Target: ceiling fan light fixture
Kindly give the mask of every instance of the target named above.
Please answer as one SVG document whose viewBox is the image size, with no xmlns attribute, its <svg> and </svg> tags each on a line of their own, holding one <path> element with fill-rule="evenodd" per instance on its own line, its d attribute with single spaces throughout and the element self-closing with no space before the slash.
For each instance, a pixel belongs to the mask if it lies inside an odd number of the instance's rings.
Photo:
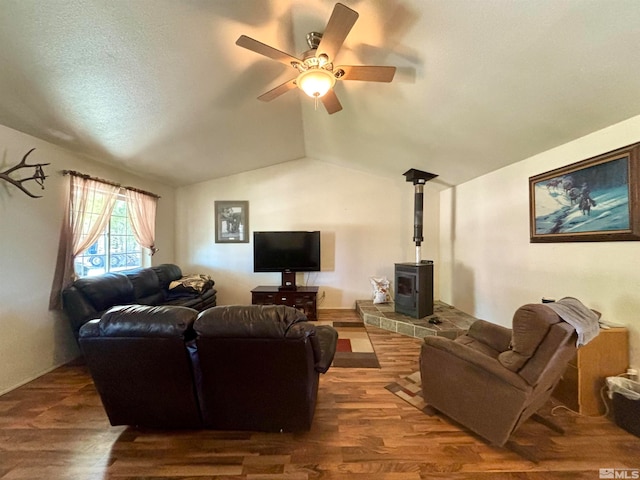
<svg viewBox="0 0 640 480">
<path fill-rule="evenodd" d="M 359 16 L 357 12 L 341 3 L 336 3 L 323 33 L 311 32 L 307 35 L 308 50 L 302 53 L 298 58 L 242 34 L 236 41 L 236 45 L 294 68 L 297 72 L 297 76 L 286 81 L 258 97 L 262 101 L 268 102 L 297 87 L 314 100 L 316 109 L 321 102 L 329 114 L 333 114 L 343 109 L 333 88 L 337 80 L 351 80 L 375 82 L 391 82 L 397 68 L 388 66 L 360 65 L 352 65 L 334 66 L 334 61 L 344 42 Z"/>
<path fill-rule="evenodd" d="M 313 98 L 318 98 L 323 97 L 335 84 L 336 80 L 331 72 L 323 69 L 313 68 L 299 74 L 296 80 L 296 83 L 300 89 L 304 91 L 307 95 Z"/>
</svg>

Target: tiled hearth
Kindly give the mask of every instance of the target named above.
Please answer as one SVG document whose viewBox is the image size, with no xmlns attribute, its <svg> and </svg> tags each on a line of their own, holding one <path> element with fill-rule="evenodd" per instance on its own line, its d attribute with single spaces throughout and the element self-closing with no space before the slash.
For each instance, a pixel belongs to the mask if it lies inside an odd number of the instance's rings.
<svg viewBox="0 0 640 480">
<path fill-rule="evenodd" d="M 356 310 L 365 323 L 405 335 L 420 338 L 431 335 L 442 336 L 453 339 L 465 332 L 476 318 L 440 301 L 435 301 L 433 315 L 418 319 L 394 312 L 394 303 L 382 304 L 375 304 L 370 300 L 356 300 Z M 437 324 L 429 323 L 429 319 L 437 319 L 442 322 Z"/>
</svg>

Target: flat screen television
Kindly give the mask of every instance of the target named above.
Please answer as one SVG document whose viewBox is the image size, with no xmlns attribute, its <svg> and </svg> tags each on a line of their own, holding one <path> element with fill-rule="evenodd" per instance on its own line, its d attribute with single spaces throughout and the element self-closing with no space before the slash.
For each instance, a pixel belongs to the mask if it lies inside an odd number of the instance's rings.
<svg viewBox="0 0 640 480">
<path fill-rule="evenodd" d="M 253 231 L 254 267 L 254 272 L 282 272 L 282 280 L 281 289 L 295 289 L 295 272 L 321 271 L 320 256 L 320 231 Z"/>
</svg>

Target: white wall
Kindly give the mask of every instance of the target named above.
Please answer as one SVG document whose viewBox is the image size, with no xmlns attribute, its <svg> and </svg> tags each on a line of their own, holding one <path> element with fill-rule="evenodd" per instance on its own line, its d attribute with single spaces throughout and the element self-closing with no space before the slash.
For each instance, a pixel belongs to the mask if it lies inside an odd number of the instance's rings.
<svg viewBox="0 0 640 480">
<path fill-rule="evenodd" d="M 3 285 L 0 289 L 0 372 L 0 394 L 16 387 L 76 357 L 78 350 L 65 316 L 59 312 L 48 312 L 48 303 L 54 271 L 68 179 L 60 174 L 61 170 L 70 169 L 150 191 L 162 196 L 158 203 L 157 241 L 160 251 L 154 256 L 153 263 L 174 262 L 174 248 L 175 189 L 152 182 L 77 156 L 46 142 L 0 125 L 0 170 L 3 171 L 19 162 L 24 154 L 32 148 L 37 148 L 28 158 L 29 162 L 52 163 L 44 169 L 47 176 L 44 191 L 36 185 L 28 185 L 31 191 L 44 197 L 33 200 L 12 185 L 0 180 L 0 270 Z"/>
<path fill-rule="evenodd" d="M 640 368 L 640 242 L 590 242 L 534 244 L 529 242 L 529 212 L 528 181 L 529 177 L 640 141 L 640 116 L 638 116 L 517 163 L 441 193 L 441 299 L 477 317 L 510 326 L 513 313 L 522 303 L 539 302 L 542 296 L 557 298 L 575 296 L 588 306 L 601 312 L 604 318 L 627 326 L 630 332 L 631 364 Z"/>
<path fill-rule="evenodd" d="M 250 233 L 257 230 L 321 230 L 322 271 L 309 274 L 298 273 L 298 285 L 316 285 L 327 295 L 318 308 L 354 308 L 356 299 L 371 298 L 370 276 L 385 276 L 392 280 L 394 263 L 414 260 L 413 227 L 413 188 L 398 171 L 398 178 L 389 179 L 310 159 L 303 159 L 181 188 L 177 192 L 177 261 L 186 273 L 207 272 L 215 278 L 219 304 L 245 304 L 251 302 L 250 290 L 257 285 L 280 285 L 280 275 L 276 273 L 253 273 L 253 243 L 235 244 L 215 244 L 215 200 L 249 200 Z M 427 185 L 425 192 L 425 242 L 423 246 L 423 258 L 438 261 L 439 193 Z M 435 296 L 439 294 L 436 281 Z"/>
</svg>

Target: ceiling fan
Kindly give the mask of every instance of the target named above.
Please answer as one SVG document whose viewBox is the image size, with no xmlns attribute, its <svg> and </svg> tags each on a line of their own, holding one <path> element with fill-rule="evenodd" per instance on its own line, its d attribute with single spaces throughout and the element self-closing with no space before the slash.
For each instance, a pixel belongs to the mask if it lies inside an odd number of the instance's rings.
<svg viewBox="0 0 640 480">
<path fill-rule="evenodd" d="M 317 104 L 319 98 L 330 115 L 343 109 L 333 89 L 337 80 L 353 80 L 383 82 L 391 82 L 395 74 L 396 68 L 391 66 L 333 65 L 336 56 L 360 14 L 340 3 L 337 3 L 326 26 L 324 33 L 312 32 L 307 35 L 307 42 L 310 49 L 302 54 L 300 59 L 244 35 L 240 36 L 236 42 L 237 45 L 297 69 L 297 76 L 258 97 L 258 99 L 267 102 L 272 100 L 292 89 L 298 87 L 315 100 Z"/>
</svg>

